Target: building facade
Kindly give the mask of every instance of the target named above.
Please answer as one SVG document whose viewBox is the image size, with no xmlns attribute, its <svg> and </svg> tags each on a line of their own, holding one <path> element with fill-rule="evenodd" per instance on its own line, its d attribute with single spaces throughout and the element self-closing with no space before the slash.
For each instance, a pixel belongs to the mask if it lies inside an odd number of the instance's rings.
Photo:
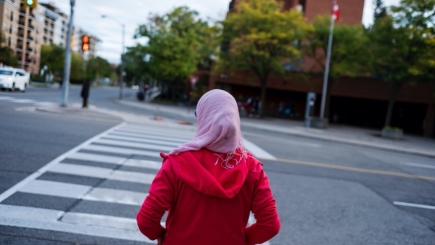
<svg viewBox="0 0 435 245">
<path fill-rule="evenodd" d="M 387 87 L 383 81 L 370 77 L 340 77 L 330 91 L 329 119 L 331 123 L 344 124 L 370 128 L 383 128 L 389 97 Z M 319 75 L 308 74 L 303 72 L 289 72 L 285 76 L 279 75 L 273 75 L 268 79 L 266 102 L 262 104 L 266 113 L 271 116 L 287 117 L 297 119 L 304 119 L 307 93 L 312 92 L 316 93 L 315 116 L 319 114 L 323 83 L 323 71 L 319 71 Z M 421 83 L 414 85 L 405 84 L 399 92 L 393 111 L 392 126 L 402 128 L 407 133 L 435 137 L 435 90 L 430 83 Z M 220 88 L 229 91 L 237 100 L 244 101 L 248 98 L 260 97 L 260 84 L 256 76 L 247 72 L 238 72 L 234 74 L 201 74 L 200 80 L 208 80 L 208 89 Z M 332 0 L 284 0 L 284 9 L 296 8 L 303 12 L 309 22 L 318 15 L 331 14 Z M 338 2 L 340 9 L 340 22 L 346 24 L 362 24 L 364 0 L 347 0 Z M 306 58 L 303 63 L 303 68 L 299 71 L 308 71 L 314 63 Z M 291 108 L 292 114 L 288 115 L 280 114 L 279 110 L 280 106 Z M 237 7 L 237 0 L 232 0 L 229 6 L 229 12 L 236 11 Z"/>
<path fill-rule="evenodd" d="M 32 73 L 37 73 L 39 69 L 40 46 L 42 42 L 41 40 L 42 26 L 40 15 L 36 10 L 25 7 L 22 1 L 18 0 L 0 0 L 0 7 L 1 11 L 0 18 L 2 30 L 6 37 L 8 45 L 14 50 L 17 56 L 20 67 Z"/>
<path fill-rule="evenodd" d="M 68 16 L 57 8 L 54 3 L 39 3 L 37 8 L 30 8 L 24 5 L 23 0 L 0 0 L 0 29 L 5 35 L 7 45 L 16 53 L 20 67 L 33 74 L 38 74 L 40 70 L 40 55 L 41 45 L 57 44 L 65 48 L 68 28 Z M 98 45 L 101 41 L 93 35 L 74 25 L 72 37 L 71 50 L 81 54 L 84 59 L 95 55 L 98 49 Z M 81 49 L 81 36 L 85 34 L 90 35 L 90 50 L 84 53 Z"/>
</svg>

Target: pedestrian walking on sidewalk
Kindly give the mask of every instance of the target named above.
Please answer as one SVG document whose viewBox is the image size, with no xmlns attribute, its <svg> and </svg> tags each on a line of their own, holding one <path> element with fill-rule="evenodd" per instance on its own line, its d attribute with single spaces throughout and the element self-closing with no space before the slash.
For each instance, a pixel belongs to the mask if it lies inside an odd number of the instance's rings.
<svg viewBox="0 0 435 245">
<path fill-rule="evenodd" d="M 90 88 L 90 83 L 88 79 L 86 77 L 83 81 L 81 93 L 81 98 L 82 96 L 83 102 L 82 107 L 85 108 L 89 107 L 88 106 L 88 100 Z"/>
<path fill-rule="evenodd" d="M 233 96 L 222 90 L 215 89 L 208 92 L 199 99 L 196 111 L 198 129 L 194 139 L 174 149 L 168 154 L 161 153 L 163 160 L 162 166 L 151 184 L 148 195 L 144 201 L 137 215 L 137 223 L 141 232 L 151 240 L 157 239 L 157 244 L 172 245 L 188 244 L 193 245 L 220 245 L 224 244 L 239 245 L 251 245 L 263 243 L 275 236 L 279 232 L 280 222 L 268 178 L 262 167 L 262 163 L 244 149 L 240 125 L 240 120 L 237 104 Z M 254 213 L 257 222 L 248 226 L 250 212 Z M 165 211 L 169 211 L 164 228 L 160 223 Z"/>
</svg>

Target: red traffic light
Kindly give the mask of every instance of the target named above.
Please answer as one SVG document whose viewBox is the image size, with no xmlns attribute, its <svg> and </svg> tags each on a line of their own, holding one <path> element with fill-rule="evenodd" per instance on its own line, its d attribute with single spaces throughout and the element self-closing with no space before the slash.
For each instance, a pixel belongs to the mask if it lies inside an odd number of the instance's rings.
<svg viewBox="0 0 435 245">
<path fill-rule="evenodd" d="M 88 35 L 83 35 L 81 39 L 82 41 L 82 51 L 88 51 L 90 48 L 90 42 L 89 44 L 90 39 Z"/>
</svg>

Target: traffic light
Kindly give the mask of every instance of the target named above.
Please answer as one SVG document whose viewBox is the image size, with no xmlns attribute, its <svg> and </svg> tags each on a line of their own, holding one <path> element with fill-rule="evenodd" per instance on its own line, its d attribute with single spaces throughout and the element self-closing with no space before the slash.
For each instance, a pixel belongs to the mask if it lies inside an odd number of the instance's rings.
<svg viewBox="0 0 435 245">
<path fill-rule="evenodd" d="M 31 8 L 36 8 L 38 3 L 37 4 L 37 0 L 24 0 L 24 5 Z"/>
<path fill-rule="evenodd" d="M 90 48 L 90 42 L 89 44 L 90 39 L 88 35 L 83 35 L 81 41 L 82 39 L 82 51 L 88 51 Z"/>
</svg>

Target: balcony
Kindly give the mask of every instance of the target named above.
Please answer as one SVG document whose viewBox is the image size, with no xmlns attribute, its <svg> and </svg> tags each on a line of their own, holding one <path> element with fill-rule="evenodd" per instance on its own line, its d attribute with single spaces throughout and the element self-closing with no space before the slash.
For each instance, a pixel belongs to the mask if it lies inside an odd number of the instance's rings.
<svg viewBox="0 0 435 245">
<path fill-rule="evenodd" d="M 35 30 L 35 27 L 33 25 L 29 25 L 28 28 L 30 30 Z"/>
<path fill-rule="evenodd" d="M 34 38 L 32 36 L 28 36 L 27 39 L 31 41 L 34 41 Z"/>
</svg>

